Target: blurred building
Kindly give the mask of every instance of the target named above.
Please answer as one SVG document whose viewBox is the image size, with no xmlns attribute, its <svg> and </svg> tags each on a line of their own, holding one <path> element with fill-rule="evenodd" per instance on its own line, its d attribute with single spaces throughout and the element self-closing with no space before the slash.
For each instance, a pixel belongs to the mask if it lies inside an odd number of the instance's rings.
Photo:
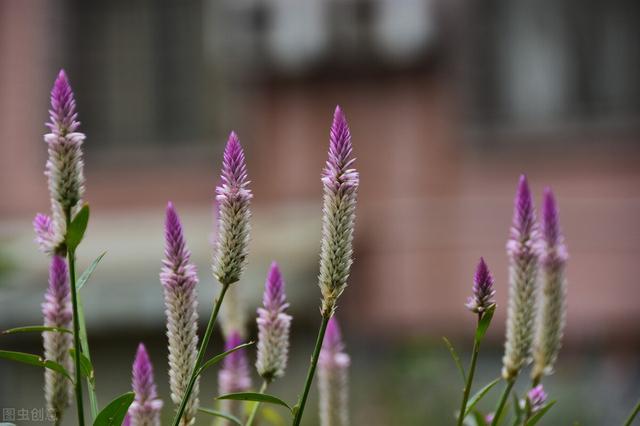
<svg viewBox="0 0 640 426">
<path fill-rule="evenodd" d="M 314 282 L 320 224 L 320 173 L 324 160 L 333 106 L 340 103 L 348 114 L 362 178 L 354 271 L 343 305 L 350 324 L 363 333 L 433 334 L 454 331 L 464 319 L 463 307 L 477 258 L 484 255 L 497 277 L 499 305 L 506 306 L 505 240 L 510 222 L 512 198 L 519 173 L 527 173 L 539 201 L 543 186 L 552 185 L 558 196 L 570 253 L 569 339 L 637 339 L 640 332 L 639 290 L 640 214 L 640 43 L 640 6 L 635 2 L 496 0 L 477 2 L 422 0 L 284 0 L 52 2 L 9 0 L 0 2 L 0 251 L 5 257 L 4 301 L 15 300 L 21 282 L 30 283 L 35 300 L 40 297 L 43 265 L 33 266 L 35 254 L 28 223 L 35 212 L 47 208 L 43 166 L 46 154 L 41 136 L 47 115 L 47 94 L 58 67 L 67 69 L 76 92 L 83 129 L 88 135 L 86 149 L 89 198 L 98 223 L 91 246 L 96 251 L 125 227 L 137 227 L 107 267 L 108 279 L 142 298 L 120 274 L 129 272 L 142 287 L 155 289 L 162 209 L 168 198 L 187 208 L 193 224 L 196 253 L 206 272 L 212 197 L 221 151 L 228 131 L 237 129 L 246 148 L 255 197 L 257 227 L 254 242 L 257 267 L 250 276 L 256 293 L 270 257 L 284 258 L 296 280 L 293 291 L 302 303 L 315 304 L 319 296 Z M 161 315 L 161 307 L 147 301 L 149 310 Z"/>
</svg>

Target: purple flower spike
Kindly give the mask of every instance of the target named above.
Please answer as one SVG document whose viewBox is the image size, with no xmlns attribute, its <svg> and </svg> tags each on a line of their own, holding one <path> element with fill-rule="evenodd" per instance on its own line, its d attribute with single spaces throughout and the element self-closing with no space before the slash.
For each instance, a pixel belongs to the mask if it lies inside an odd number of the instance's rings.
<svg viewBox="0 0 640 426">
<path fill-rule="evenodd" d="M 322 347 L 318 364 L 319 409 L 321 426 L 345 426 L 349 425 L 348 404 L 348 369 L 350 365 L 350 358 L 344 351 L 345 347 L 337 320 L 333 316 L 329 321 Z"/>
<path fill-rule="evenodd" d="M 263 297 L 263 308 L 258 308 L 258 316 L 257 320 L 258 330 L 258 342 L 256 367 L 260 375 L 269 382 L 284 375 L 288 357 L 289 341 L 289 332 L 292 317 L 284 312 L 290 306 L 286 301 L 286 297 L 284 289 L 284 282 L 277 263 L 273 262 L 270 268 L 265 285 L 265 289 Z"/>
<path fill-rule="evenodd" d="M 246 350 L 243 348 L 232 353 L 223 359 L 223 365 L 218 374 L 218 380 L 219 394 L 223 394 L 249 391 L 252 385 L 248 360 Z M 220 400 L 220 410 L 241 418 L 243 415 L 243 404 L 238 401 L 226 400 Z M 232 331 L 226 339 L 224 349 L 226 351 L 230 350 L 244 343 L 240 333 L 237 331 Z M 231 424 L 227 422 L 223 424 Z"/>
<path fill-rule="evenodd" d="M 132 385 L 135 395 L 135 399 L 128 411 L 128 415 L 131 426 L 160 426 L 160 412 L 164 403 L 157 396 L 156 388 L 153 377 L 153 367 L 149 358 L 148 354 L 144 345 L 141 342 L 138 347 L 132 370 Z"/>
<path fill-rule="evenodd" d="M 473 296 L 468 299 L 467 308 L 476 313 L 482 313 L 496 305 L 494 299 L 495 293 L 495 289 L 493 288 L 494 280 L 483 258 L 481 257 L 476 270 L 473 287 Z"/>
<path fill-rule="evenodd" d="M 250 228 L 250 211 L 249 206 L 252 195 L 248 187 L 249 183 L 244 152 L 236 135 L 234 131 L 230 135 L 225 149 L 221 176 L 222 182 L 216 189 L 216 198 L 219 208 L 218 217 L 217 248 L 213 266 L 214 274 L 219 282 L 224 285 L 229 285 L 238 281 L 246 265 Z"/>
<path fill-rule="evenodd" d="M 542 237 L 539 243 L 539 249 L 543 291 L 541 315 L 538 316 L 537 330 L 534 343 L 534 366 L 532 370 L 532 376 L 534 380 L 538 380 L 544 375 L 552 374 L 561 346 L 565 323 L 566 313 L 566 298 L 567 284 L 565 276 L 565 272 L 568 255 L 563 236 L 560 230 L 558 210 L 554 196 L 550 188 L 544 190 L 542 222 Z"/>
<path fill-rule="evenodd" d="M 532 413 L 536 413 L 542 409 L 547 399 L 547 395 L 544 390 L 542 385 L 538 385 L 530 390 L 527 394 L 527 397 Z"/>
<path fill-rule="evenodd" d="M 50 118 L 50 123 L 46 124 L 54 135 L 60 136 L 64 136 L 68 133 L 75 132 L 80 124 L 77 120 L 76 105 L 73 92 L 68 79 L 64 70 L 60 70 L 51 92 L 51 109 L 49 110 Z"/>
<path fill-rule="evenodd" d="M 74 215 L 81 206 L 81 201 L 84 191 L 83 157 L 81 147 L 85 138 L 85 134 L 77 132 L 79 124 L 75 110 L 75 100 L 68 80 L 64 71 L 60 71 L 51 93 L 50 123 L 46 123 L 52 133 L 44 134 L 44 139 L 48 146 L 48 158 L 45 168 L 45 174 L 48 179 L 48 185 L 51 201 L 52 216 L 51 239 L 56 251 L 62 251 L 66 232 L 66 226 L 67 218 Z"/>
<path fill-rule="evenodd" d="M 528 184 L 524 174 L 520 179 L 515 201 L 513 221 L 510 234 L 510 238 L 507 244 L 507 253 L 509 257 L 509 297 L 507 319 L 505 350 L 502 374 L 505 379 L 510 380 L 514 379 L 525 364 L 529 361 L 534 331 L 534 321 L 536 312 L 538 256 L 536 246 L 538 235 L 538 230 L 533 202 Z"/>
<path fill-rule="evenodd" d="M 41 307 L 44 318 L 44 326 L 72 329 L 72 311 L 69 282 L 66 264 L 64 258 L 54 255 L 51 260 L 51 264 L 49 272 L 49 285 L 45 295 L 45 300 Z M 68 407 L 73 390 L 71 382 L 61 374 L 49 369 L 45 369 L 45 397 L 47 409 L 52 411 L 57 419 L 61 419 L 64 410 Z M 69 351 L 73 346 L 73 336 L 67 333 L 53 332 L 43 332 L 44 357 L 61 365 L 68 371 L 73 371 L 73 363 Z"/>
<path fill-rule="evenodd" d="M 166 210 L 165 233 L 165 256 L 160 276 L 160 280 L 164 288 L 165 310 L 167 318 L 167 332 L 169 351 L 169 369 L 171 398 L 174 403 L 179 404 L 186 391 L 191 373 L 195 366 L 198 347 L 197 324 L 198 320 L 197 307 L 197 292 L 196 287 L 198 280 L 195 266 L 190 263 L 190 253 L 186 245 L 180 221 L 172 203 L 169 202 Z M 199 384 L 197 380 L 181 421 L 183 425 L 190 425 L 195 418 L 199 402 L 198 397 Z"/>
<path fill-rule="evenodd" d="M 322 315 L 328 318 L 335 312 L 337 300 L 346 287 L 352 263 L 353 249 L 352 245 L 355 222 L 355 211 L 359 181 L 359 174 L 352 166 L 355 160 L 352 156 L 351 136 L 346 119 L 340 107 L 336 107 L 330 134 L 330 142 L 328 158 L 322 174 L 322 181 L 324 189 L 323 212 L 323 220 L 319 283 L 323 297 L 322 308 Z"/>
</svg>

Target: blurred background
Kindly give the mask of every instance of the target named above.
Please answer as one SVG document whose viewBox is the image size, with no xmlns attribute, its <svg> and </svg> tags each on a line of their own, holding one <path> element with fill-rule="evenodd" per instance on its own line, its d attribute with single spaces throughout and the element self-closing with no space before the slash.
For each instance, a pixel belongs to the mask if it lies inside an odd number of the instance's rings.
<svg viewBox="0 0 640 426">
<path fill-rule="evenodd" d="M 92 209 L 91 223 L 78 255 L 80 271 L 105 249 L 107 254 L 83 293 L 101 405 L 130 387 L 130 366 L 139 340 L 150 348 L 166 416 L 170 416 L 162 290 L 158 278 L 163 247 L 163 218 L 166 202 L 172 199 L 181 215 L 200 278 L 200 317 L 207 319 L 218 287 L 210 273 L 214 189 L 228 132 L 236 129 L 245 148 L 255 197 L 250 264 L 235 296 L 240 309 L 225 314 L 247 324 L 250 337 L 268 265 L 275 259 L 282 267 L 294 317 L 291 364 L 286 377 L 274 385 L 273 393 L 293 402 L 301 387 L 319 321 L 317 275 L 321 211 L 320 172 L 324 164 L 333 109 L 339 103 L 348 116 L 361 177 L 353 272 L 338 313 L 351 359 L 351 412 L 353 425 L 451 425 L 462 385 L 440 336 L 448 335 L 467 363 L 475 319 L 464 307 L 478 258 L 484 256 L 496 278 L 498 308 L 479 367 L 478 386 L 500 374 L 507 288 L 506 242 L 518 176 L 527 173 L 538 203 L 547 184 L 556 191 L 570 254 L 568 325 L 556 374 L 544 382 L 556 404 L 542 425 L 620 425 L 640 394 L 640 225 L 640 3 L 634 1 L 550 0 L 316 0 L 70 1 L 2 0 L 0 8 L 0 328 L 41 323 L 40 307 L 47 280 L 47 261 L 34 245 L 31 221 L 36 212 L 48 212 L 44 142 L 49 90 L 60 67 L 66 70 L 74 87 L 85 141 L 87 197 Z M 0 408 L 43 408 L 41 370 L 0 361 Z M 39 352 L 42 340 L 36 335 L 2 337 L 1 348 Z M 202 384 L 201 405 L 213 407 L 217 377 L 212 371 Z M 305 424 L 317 425 L 315 387 Z M 493 390 L 481 408 L 490 410 L 499 395 Z M 212 351 L 220 349 L 220 333 L 215 334 Z M 76 424 L 71 410 L 65 424 Z"/>
</svg>

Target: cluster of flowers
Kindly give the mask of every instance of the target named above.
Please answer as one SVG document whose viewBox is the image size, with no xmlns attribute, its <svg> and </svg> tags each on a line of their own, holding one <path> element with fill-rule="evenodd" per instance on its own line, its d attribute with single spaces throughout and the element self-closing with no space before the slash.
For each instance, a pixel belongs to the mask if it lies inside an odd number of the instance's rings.
<svg viewBox="0 0 640 426">
<path fill-rule="evenodd" d="M 88 222 L 88 205 L 85 220 L 80 220 L 84 188 L 83 167 L 81 146 L 86 136 L 79 132 L 74 96 L 65 73 L 60 71 L 51 94 L 50 133 L 44 136 L 49 148 L 49 159 L 46 166 L 51 202 L 52 216 L 38 214 L 33 222 L 40 249 L 51 256 L 50 281 L 43 306 L 44 322 L 43 333 L 46 364 L 45 393 L 47 405 L 55 413 L 59 423 L 75 392 L 78 406 L 78 424 L 84 425 L 81 372 L 90 361 L 86 340 L 82 335 L 75 276 L 75 251 L 85 229 L 79 231 L 76 222 Z M 215 188 L 218 214 L 213 273 L 222 287 L 201 341 L 198 335 L 197 294 L 198 280 L 196 268 L 192 263 L 179 216 L 173 204 L 169 202 L 166 209 L 164 258 L 160 275 L 164 296 L 167 324 L 169 379 L 172 401 L 177 407 L 173 425 L 192 425 L 199 410 L 199 382 L 201 374 L 214 360 L 205 362 L 204 357 L 220 309 L 227 291 L 238 283 L 247 264 L 252 194 L 250 189 L 244 151 L 236 134 L 232 132 L 225 147 L 220 184 Z M 292 410 L 294 424 L 300 424 L 309 388 L 318 368 L 321 424 L 326 426 L 347 425 L 347 370 L 349 362 L 334 315 L 339 297 L 346 287 L 351 263 L 356 200 L 359 177 L 354 168 L 349 128 L 342 110 L 337 106 L 330 134 L 329 156 L 322 174 L 324 198 L 319 284 L 323 298 L 321 307 L 322 319 L 320 333 L 301 400 Z M 273 262 L 267 274 L 262 305 L 257 311 L 258 335 L 256 369 L 264 382 L 259 394 L 253 393 L 253 409 L 245 422 L 237 400 L 248 400 L 252 385 L 246 347 L 252 343 L 244 343 L 240 330 L 225 330 L 225 352 L 216 358 L 224 363 L 218 376 L 222 412 L 202 410 L 221 417 L 223 422 L 232 421 L 252 424 L 260 403 L 268 385 L 285 374 L 289 349 L 289 337 L 292 318 L 287 312 L 288 305 L 282 275 L 277 263 Z M 132 369 L 132 392 L 121 400 L 126 411 L 120 412 L 123 424 L 138 426 L 159 426 L 163 402 L 158 398 L 150 358 L 144 345 L 139 343 Z M 97 424 L 103 413 L 98 413 L 95 397 L 95 380 L 91 371 L 88 382 L 93 416 Z"/>
</svg>

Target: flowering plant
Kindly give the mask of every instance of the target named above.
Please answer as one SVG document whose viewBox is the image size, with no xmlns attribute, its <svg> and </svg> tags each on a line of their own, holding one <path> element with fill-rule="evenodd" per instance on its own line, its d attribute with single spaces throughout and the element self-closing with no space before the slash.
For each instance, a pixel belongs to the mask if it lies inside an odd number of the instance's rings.
<svg viewBox="0 0 640 426">
<path fill-rule="evenodd" d="M 174 409 L 173 426 L 194 424 L 199 413 L 215 416 L 222 424 L 252 425 L 259 416 L 261 404 L 276 404 L 288 409 L 293 426 L 301 424 L 313 380 L 317 376 L 320 424 L 324 426 L 345 426 L 349 424 L 348 370 L 351 362 L 336 317 L 338 301 L 347 286 L 353 259 L 353 242 L 359 175 L 354 165 L 350 131 L 344 113 L 338 106 L 334 113 L 327 160 L 322 172 L 323 212 L 318 282 L 322 296 L 318 334 L 298 401 L 294 405 L 266 392 L 270 384 L 285 377 L 289 354 L 289 338 L 292 319 L 285 291 L 285 280 L 277 262 L 273 262 L 266 276 L 262 306 L 257 309 L 257 353 L 255 367 L 263 382 L 258 391 L 253 391 L 247 350 L 255 343 L 245 339 L 245 331 L 226 326 L 224 352 L 209 359 L 205 358 L 225 296 L 237 287 L 248 261 L 252 193 L 243 149 L 236 133 L 231 132 L 223 155 L 221 181 L 215 191 L 218 216 L 212 271 L 220 286 L 204 333 L 199 337 L 197 308 L 198 274 L 193 264 L 176 207 L 168 202 L 164 230 L 165 246 L 160 275 L 165 304 L 170 393 Z M 42 332 L 43 356 L 2 350 L 0 357 L 45 368 L 45 402 L 59 425 L 74 397 L 78 425 L 85 425 L 84 394 L 88 396 L 92 425 L 159 425 L 164 402 L 159 398 L 149 355 L 143 343 L 139 344 L 132 366 L 132 388 L 100 409 L 96 393 L 96 378 L 91 359 L 80 292 L 105 254 L 100 255 L 79 278 L 76 274 L 76 256 L 89 222 L 89 205 L 83 202 L 84 184 L 82 145 L 86 139 L 80 128 L 74 95 L 65 72 L 60 71 L 51 93 L 49 132 L 44 136 L 49 156 L 45 169 L 49 189 L 51 214 L 38 214 L 33 221 L 37 244 L 50 260 L 49 283 L 42 306 L 43 325 L 9 329 L 3 333 Z M 504 424 L 534 426 L 553 406 L 542 383 L 545 376 L 552 374 L 561 346 L 565 321 L 567 285 L 565 269 L 569 255 L 560 229 L 557 204 L 551 189 L 545 189 L 540 224 L 536 217 L 533 199 L 526 177 L 521 176 L 516 194 L 513 221 L 507 246 L 509 262 L 509 290 L 505 347 L 501 375 L 471 396 L 481 345 L 496 310 L 494 279 L 484 258 L 480 258 L 466 306 L 477 318 L 469 368 L 465 369 L 451 343 L 444 338 L 464 381 L 460 408 L 453 419 L 458 425 L 493 426 Z M 221 363 L 218 378 L 220 410 L 200 407 L 200 382 L 209 368 Z M 513 413 L 508 414 L 507 403 L 519 375 L 532 363 L 530 389 L 520 398 L 514 393 Z M 476 406 L 502 380 L 505 386 L 493 413 L 481 413 Z M 640 409 L 638 404 L 625 424 L 630 425 Z"/>
</svg>

